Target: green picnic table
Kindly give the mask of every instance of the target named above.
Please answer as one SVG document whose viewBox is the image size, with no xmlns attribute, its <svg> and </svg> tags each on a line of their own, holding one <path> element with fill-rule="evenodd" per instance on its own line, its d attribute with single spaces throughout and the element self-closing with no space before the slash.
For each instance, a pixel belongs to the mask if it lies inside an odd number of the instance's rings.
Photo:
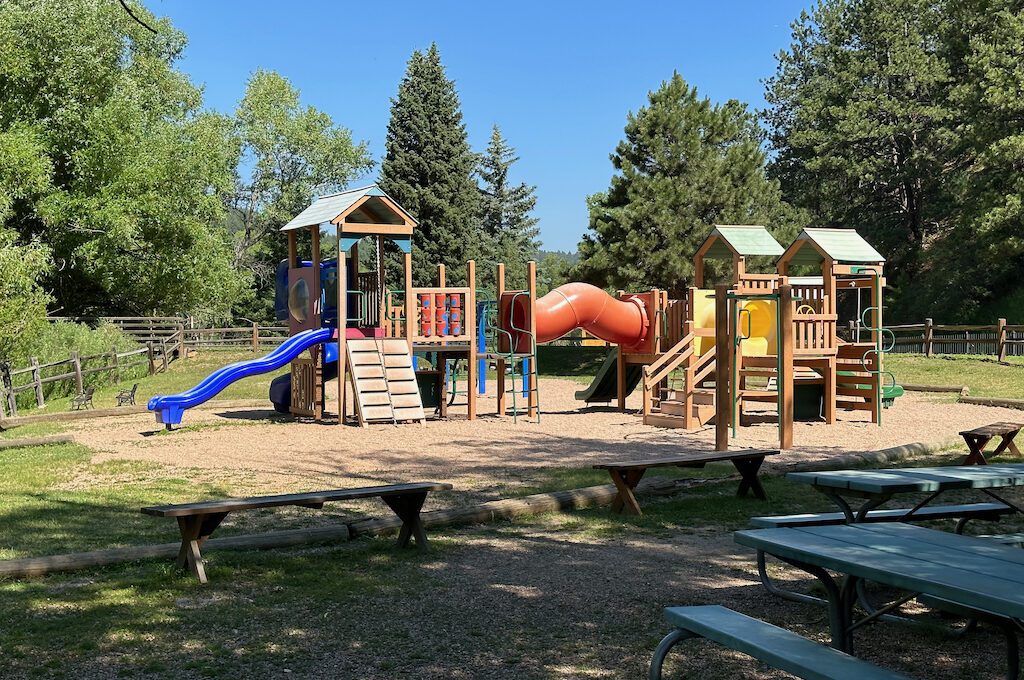
<svg viewBox="0 0 1024 680">
<path fill-rule="evenodd" d="M 1024 464 L 1003 465 L 930 467 L 874 470 L 848 470 L 788 473 L 787 478 L 791 481 L 808 484 L 830 498 L 845 514 L 849 523 L 862 522 L 869 512 L 899 495 L 919 493 L 929 494 L 908 511 L 902 521 L 913 520 L 913 515 L 950 490 L 975 490 L 1018 512 L 1024 512 L 1021 508 L 997 494 L 994 490 L 1024 485 Z M 851 498 L 861 500 L 860 506 L 854 510 L 850 503 Z"/>
<path fill-rule="evenodd" d="M 856 524 L 737 531 L 734 536 L 737 543 L 767 553 L 816 577 L 822 584 L 827 595 L 832 646 L 846 653 L 853 652 L 853 631 L 865 624 L 877 620 L 900 605 L 921 595 L 950 602 L 990 619 L 1002 628 L 1007 640 L 1007 678 L 1017 678 L 1019 674 L 1019 653 L 1014 621 L 1024 619 L 1024 551 L 983 539 L 899 523 L 860 523 Z M 859 620 L 854 620 L 854 605 L 858 600 L 858 584 L 862 581 L 876 582 L 904 591 L 905 595 Z M 830 572 L 841 574 L 837 580 Z"/>
</svg>

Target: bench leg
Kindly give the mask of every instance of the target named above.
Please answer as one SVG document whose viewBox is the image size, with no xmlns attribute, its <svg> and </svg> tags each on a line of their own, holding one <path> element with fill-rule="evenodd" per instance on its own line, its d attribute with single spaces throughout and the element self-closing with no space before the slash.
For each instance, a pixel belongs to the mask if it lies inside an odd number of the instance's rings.
<svg viewBox="0 0 1024 680">
<path fill-rule="evenodd" d="M 1018 432 L 1001 435 L 1001 441 L 994 451 L 988 456 L 989 458 L 997 456 L 1007 449 L 1014 455 L 1019 456 L 1020 452 L 1013 441 Z"/>
<path fill-rule="evenodd" d="M 179 568 L 186 569 L 193 573 L 201 583 L 207 583 L 207 578 L 200 549 L 202 545 L 219 525 L 227 515 L 227 513 L 218 513 L 207 515 L 200 515 L 177 518 L 182 541 L 176 563 Z"/>
<path fill-rule="evenodd" d="M 759 577 L 762 584 L 769 593 L 780 598 L 791 601 L 801 603 L 828 604 L 827 600 L 810 595 L 780 588 L 773 583 L 767 573 L 766 564 L 766 555 L 763 550 L 758 550 L 756 555 L 758 572 Z"/>
<path fill-rule="evenodd" d="M 399 534 L 397 543 L 398 547 L 403 548 L 408 546 L 411 538 L 415 539 L 418 549 L 428 550 L 428 542 L 425 530 L 421 522 L 420 511 L 425 501 L 426 493 L 418 493 L 381 497 L 388 506 L 403 522 Z"/>
<path fill-rule="evenodd" d="M 985 447 L 991 439 L 991 437 L 980 436 L 979 437 L 964 435 L 964 439 L 968 446 L 970 452 L 963 462 L 963 465 L 985 465 L 987 462 L 984 452 Z"/>
<path fill-rule="evenodd" d="M 754 496 L 761 500 L 767 500 L 767 496 L 758 476 L 758 472 L 764 461 L 764 456 L 758 458 L 736 459 L 732 461 L 735 467 L 741 476 L 741 481 L 737 493 L 737 497 L 745 497 L 748 491 L 753 492 Z"/>
<path fill-rule="evenodd" d="M 619 493 L 612 503 L 611 508 L 613 512 L 630 514 L 639 516 L 643 514 L 633 491 L 638 485 L 645 473 L 645 469 L 620 471 L 612 469 L 609 473 Z"/>
<path fill-rule="evenodd" d="M 666 635 L 659 644 L 653 655 L 649 670 L 648 676 L 649 680 L 661 680 L 663 664 L 668 652 L 677 644 L 684 640 L 697 637 L 697 635 L 689 631 L 677 628 Z"/>
</svg>

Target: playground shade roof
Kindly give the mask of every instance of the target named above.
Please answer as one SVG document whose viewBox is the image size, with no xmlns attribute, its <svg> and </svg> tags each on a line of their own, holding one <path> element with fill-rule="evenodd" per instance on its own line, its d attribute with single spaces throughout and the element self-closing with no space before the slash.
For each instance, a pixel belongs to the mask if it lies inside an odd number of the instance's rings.
<svg viewBox="0 0 1024 680">
<path fill-rule="evenodd" d="M 745 256 L 779 256 L 785 251 L 763 225 L 714 225 L 714 228 L 702 244 L 701 249 L 712 239 L 713 242 L 704 253 L 704 258 L 729 259 L 734 255 Z"/>
<path fill-rule="evenodd" d="M 354 204 L 365 197 L 383 197 L 388 199 L 392 205 L 399 205 L 375 184 L 320 197 L 282 227 L 281 231 L 300 229 L 331 222 Z M 403 216 L 415 224 L 415 219 L 400 207 L 401 215 L 396 213 L 388 204 L 381 200 L 371 200 L 363 204 L 356 212 L 364 212 L 368 214 L 352 214 L 346 219 L 350 222 L 361 222 L 381 224 L 404 224 Z"/>
<path fill-rule="evenodd" d="M 784 257 L 788 256 L 789 264 L 805 264 L 816 265 L 821 263 L 826 257 L 838 263 L 849 264 L 871 264 L 884 263 L 885 259 L 853 229 L 817 228 L 805 228 L 786 251 Z"/>
</svg>

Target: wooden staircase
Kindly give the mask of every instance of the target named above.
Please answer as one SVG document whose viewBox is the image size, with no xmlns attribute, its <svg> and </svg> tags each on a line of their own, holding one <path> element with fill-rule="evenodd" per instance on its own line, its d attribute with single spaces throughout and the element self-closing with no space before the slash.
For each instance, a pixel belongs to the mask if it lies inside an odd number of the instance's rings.
<svg viewBox="0 0 1024 680">
<path fill-rule="evenodd" d="M 407 340 L 398 338 L 378 339 L 350 339 L 345 344 L 357 415 L 361 427 L 372 422 L 379 422 L 426 421 Z"/>
<path fill-rule="evenodd" d="M 643 419 L 645 424 L 659 427 L 696 429 L 707 423 L 715 414 L 715 399 L 714 390 L 701 387 L 707 380 L 713 377 L 715 369 L 714 350 L 701 355 L 696 354 L 695 335 L 691 332 L 651 364 L 644 367 L 644 387 Z M 672 373 L 678 369 L 683 371 L 682 379 L 672 378 Z"/>
</svg>

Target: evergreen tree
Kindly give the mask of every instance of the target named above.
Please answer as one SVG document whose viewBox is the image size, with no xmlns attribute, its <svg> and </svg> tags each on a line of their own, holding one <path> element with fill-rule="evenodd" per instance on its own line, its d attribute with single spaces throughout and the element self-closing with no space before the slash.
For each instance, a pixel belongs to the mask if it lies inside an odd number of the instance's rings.
<svg viewBox="0 0 1024 680">
<path fill-rule="evenodd" d="M 700 96 L 677 72 L 650 95 L 648 105 L 628 115 L 624 138 L 610 157 L 616 171 L 608 191 L 589 197 L 590 231 L 580 242 L 580 260 L 573 274 L 596 285 L 633 290 L 657 287 L 679 295 L 692 280 L 692 257 L 714 223 L 764 224 L 783 241 L 793 235 L 796 214 L 782 200 L 778 183 L 766 178 L 766 157 L 761 145 L 763 134 L 745 105 L 733 99 L 719 106 Z"/>
<path fill-rule="evenodd" d="M 916 321 L 929 316 L 941 321 L 990 321 L 997 315 L 1024 321 L 1019 273 L 1024 264 L 1024 241 L 1020 236 L 1024 218 L 1024 181 L 1020 172 L 1024 158 L 1021 130 L 1024 102 L 1020 95 L 1024 74 L 1024 18 L 1019 0 L 825 0 L 793 23 L 793 45 L 779 55 L 777 73 L 767 82 L 768 120 L 776 156 L 771 172 L 780 179 L 785 199 L 809 210 L 821 225 L 854 227 L 887 257 L 889 318 Z M 958 291 L 956 304 L 949 304 L 949 289 Z M 1015 288 L 1015 308 L 1004 305 Z"/>
<path fill-rule="evenodd" d="M 481 156 L 477 172 L 483 183 L 480 202 L 481 252 L 485 259 L 506 263 L 506 285 L 510 288 L 523 288 L 526 284 L 526 262 L 537 257 L 539 247 L 537 221 L 531 214 L 536 204 L 535 187 L 522 183 L 513 186 L 509 178 L 509 169 L 519 159 L 514 150 L 503 137 L 499 128 L 495 124 L 486 152 Z M 483 285 L 493 289 L 493 267 L 483 267 L 480 272 Z"/>
<path fill-rule="evenodd" d="M 386 153 L 381 167 L 380 182 L 383 189 L 417 219 L 419 225 L 414 234 L 414 278 L 417 285 L 430 285 L 434 282 L 437 264 L 444 263 L 448 269 L 448 281 L 456 285 L 465 281 L 465 261 L 475 255 L 479 242 L 474 224 L 478 211 L 478 189 L 472 176 L 477 160 L 469 146 L 454 82 L 447 78 L 435 43 L 426 52 L 414 51 L 407 65 L 406 73 L 392 102 L 386 140 Z"/>
</svg>

